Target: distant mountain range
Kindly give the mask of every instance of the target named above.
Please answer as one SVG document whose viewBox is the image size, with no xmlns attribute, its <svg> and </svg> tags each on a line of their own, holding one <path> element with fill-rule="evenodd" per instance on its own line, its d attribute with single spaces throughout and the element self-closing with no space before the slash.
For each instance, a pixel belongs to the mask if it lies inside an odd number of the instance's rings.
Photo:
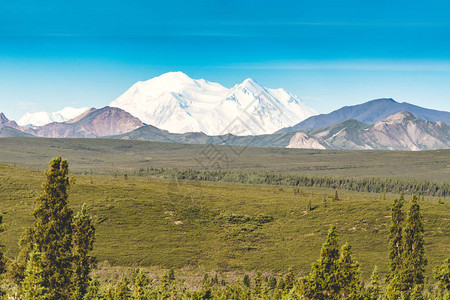
<svg viewBox="0 0 450 300">
<path fill-rule="evenodd" d="M 447 124 L 450 124 L 450 113 L 445 111 L 440 111 L 428 109 L 407 103 L 399 103 L 390 98 L 386 98 L 382 99 L 378 99 L 366 102 L 362 104 L 351 106 L 346 106 L 327 114 L 323 114 L 312 116 L 293 126 L 284 128 L 275 133 L 292 132 L 297 132 L 327 126 L 352 119 L 367 123 L 372 124 L 385 119 L 390 116 L 399 112 L 406 111 L 411 113 L 418 118 L 421 119 L 434 122 L 441 121 Z"/>
<path fill-rule="evenodd" d="M 303 132 L 297 132 L 291 139 L 287 148 L 341 149 L 366 150 L 409 150 L 416 151 L 421 150 L 444 149 L 450 148 L 450 126 L 442 122 L 432 122 L 416 118 L 415 116 L 408 112 L 400 112 L 374 124 L 368 124 L 352 119 L 340 123 Z"/>
<path fill-rule="evenodd" d="M 105 136 L 121 134 L 138 128 L 144 125 L 139 119 L 120 109 L 106 106 L 100 109 L 91 108 L 75 118 L 64 122 L 55 122 L 41 126 L 19 126 L 13 121 L 9 121 L 2 113 L 0 116 L 1 119 L 0 128 L 4 129 L 9 128 L 16 130 L 14 131 L 8 130 L 8 136 L 20 136 L 27 135 L 39 137 L 66 138 L 96 138 Z"/>
<path fill-rule="evenodd" d="M 318 112 L 309 107 L 296 96 L 282 89 L 270 89 L 260 85 L 250 78 L 228 89 L 218 83 L 210 82 L 203 79 L 193 79 L 181 72 L 170 72 L 143 82 L 138 82 L 109 105 L 120 108 L 139 118 L 144 122 L 165 130 L 176 133 L 195 132 L 203 132 L 209 135 L 214 135 L 231 133 L 237 135 L 269 134 L 284 127 L 293 125 Z"/>
<path fill-rule="evenodd" d="M 293 95 L 281 89 L 274 90 L 262 87 L 250 79 L 229 89 L 217 84 L 200 79 L 195 81 L 179 71 L 165 74 L 144 82 L 138 82 L 109 106 L 99 109 L 78 109 L 68 108 L 52 114 L 30 114 L 21 119 L 21 126 L 0 113 L 0 137 L 29 136 L 59 138 L 113 138 L 200 144 L 221 144 L 245 146 L 332 149 L 432 150 L 450 148 L 449 136 L 450 112 L 427 109 L 407 103 L 399 103 L 391 99 L 377 99 L 359 105 L 343 107 L 328 114 L 311 116 L 315 112 Z M 29 121 L 46 123 L 51 119 L 65 120 L 38 126 L 30 125 Z"/>
</svg>

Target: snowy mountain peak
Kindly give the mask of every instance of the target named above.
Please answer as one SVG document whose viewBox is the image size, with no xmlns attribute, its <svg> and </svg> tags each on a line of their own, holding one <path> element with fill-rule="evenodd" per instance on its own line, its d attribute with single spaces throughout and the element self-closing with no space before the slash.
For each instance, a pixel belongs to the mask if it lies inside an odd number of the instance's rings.
<svg viewBox="0 0 450 300">
<path fill-rule="evenodd" d="M 201 79 L 193 79 L 181 72 L 169 72 L 146 81 L 139 81 L 109 105 L 120 108 L 139 118 L 146 123 L 174 133 L 197 132 L 201 131 L 211 135 L 230 133 L 241 135 L 252 134 L 271 133 L 289 124 L 294 124 L 316 113 L 297 97 L 288 93 L 281 89 L 273 90 L 265 88 L 249 78 L 229 89 L 219 84 Z M 232 124 L 238 118 L 242 124 Z M 296 101 L 291 101 L 293 97 Z"/>
<path fill-rule="evenodd" d="M 64 122 L 71 119 L 76 117 L 89 109 L 85 107 L 79 108 L 66 107 L 61 110 L 56 112 L 49 113 L 44 111 L 32 113 L 27 113 L 19 119 L 18 124 L 22 126 L 42 126 L 50 123 L 57 122 Z"/>
</svg>

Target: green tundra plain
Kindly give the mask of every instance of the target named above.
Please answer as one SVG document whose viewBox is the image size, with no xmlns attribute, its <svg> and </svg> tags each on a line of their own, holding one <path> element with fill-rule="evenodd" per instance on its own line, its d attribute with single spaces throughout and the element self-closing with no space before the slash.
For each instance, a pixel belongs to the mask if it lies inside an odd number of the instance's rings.
<svg viewBox="0 0 450 300">
<path fill-rule="evenodd" d="M 382 274 L 388 272 L 388 240 L 392 200 L 400 195 L 396 193 L 371 193 L 337 189 L 212 181 L 179 180 L 174 177 L 139 173 L 141 169 L 154 168 L 201 169 L 194 159 L 202 152 L 205 146 L 101 139 L 64 139 L 6 138 L 0 140 L 0 208 L 6 228 L 1 240 L 7 248 L 7 256 L 13 258 L 19 251 L 18 241 L 24 229 L 31 224 L 35 198 L 41 194 L 41 186 L 48 163 L 54 156 L 61 155 L 68 160 L 71 173 L 70 205 L 76 212 L 84 202 L 95 220 L 96 234 L 94 253 L 98 260 L 112 266 L 131 268 L 135 266 L 166 269 L 173 267 L 179 270 L 207 270 L 217 272 L 251 272 L 260 271 L 281 274 L 291 267 L 299 274 L 306 274 L 317 257 L 330 225 L 336 225 L 340 243 L 350 242 L 355 258 L 360 262 L 363 278 L 367 279 L 376 265 Z M 283 174 L 361 178 L 372 177 L 422 181 L 427 180 L 445 185 L 450 183 L 450 151 L 400 152 L 378 151 L 328 151 L 261 148 L 245 148 L 238 156 L 235 149 L 222 145 L 223 152 L 236 159 L 230 160 L 229 169 L 245 172 L 268 171 Z M 428 276 L 432 277 L 432 270 L 446 258 L 450 251 L 450 202 L 445 198 L 425 195 L 419 202 L 424 217 L 426 254 L 429 262 L 426 268 Z M 404 195 L 408 202 L 412 195 Z"/>
</svg>

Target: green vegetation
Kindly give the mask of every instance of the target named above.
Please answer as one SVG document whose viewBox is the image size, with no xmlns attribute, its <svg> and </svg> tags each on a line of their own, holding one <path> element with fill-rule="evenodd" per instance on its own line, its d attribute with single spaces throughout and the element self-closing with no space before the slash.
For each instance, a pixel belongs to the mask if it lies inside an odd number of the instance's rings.
<svg viewBox="0 0 450 300">
<path fill-rule="evenodd" d="M 244 147 L 212 146 L 225 154 L 228 161 L 229 170 L 250 172 L 258 171 L 299 175 L 351 178 L 391 178 L 405 180 L 427 180 L 446 183 L 450 183 L 450 150 L 422 151 L 413 152 L 409 151 L 345 151 Z M 136 172 L 141 168 L 145 169 L 152 168 L 203 169 L 196 159 L 201 159 L 206 145 L 201 145 L 106 139 L 55 139 L 33 138 L 1 138 L 0 163 L 20 166 L 43 170 L 47 169 L 47 162 L 60 154 L 71 162 L 71 173 L 119 174 Z"/>
<path fill-rule="evenodd" d="M 439 183 L 423 180 L 405 180 L 386 178 L 363 178 L 359 179 L 347 178 L 320 177 L 316 176 L 298 175 L 263 172 L 239 172 L 215 170 L 216 171 L 186 170 L 173 169 L 151 168 L 146 169 L 140 168 L 136 174 L 139 176 L 153 176 L 165 178 L 175 178 L 179 180 L 221 181 L 228 182 L 259 184 L 284 185 L 290 186 L 317 187 L 352 190 L 353 191 L 383 193 L 387 192 L 394 193 L 406 193 L 411 194 L 418 193 L 422 195 L 443 196 L 448 196 L 450 193 L 450 184 L 446 183 Z M 338 191 L 336 190 L 332 201 L 339 201 Z"/>
<path fill-rule="evenodd" d="M 398 194 L 386 194 L 387 201 L 381 199 L 380 194 L 345 191 L 339 191 L 339 201 L 332 201 L 336 190 L 320 188 L 302 188 L 296 193 L 290 187 L 212 182 L 163 180 L 155 178 L 128 176 L 128 180 L 111 175 L 97 176 L 76 175 L 71 190 L 71 207 L 78 211 L 85 202 L 94 219 L 96 230 L 96 246 L 93 252 L 100 262 L 108 260 L 112 265 L 133 266 L 159 266 L 163 268 L 175 267 L 204 268 L 208 270 L 240 271 L 251 270 L 282 272 L 292 266 L 296 272 L 307 272 L 318 251 L 330 224 L 335 224 L 342 239 L 351 243 L 353 251 L 361 264 L 363 277 L 368 278 L 376 264 L 384 275 L 388 270 L 387 258 L 391 200 Z M 3 240 L 7 247 L 7 256 L 14 257 L 18 254 L 18 239 L 24 228 L 31 226 L 34 200 L 40 193 L 42 172 L 2 165 L 0 169 L 0 195 L 3 219 L 8 229 L 3 235 Z M 425 248 L 429 256 L 428 274 L 445 259 L 450 246 L 449 201 L 439 204 L 437 197 L 427 197 L 420 204 L 424 216 Z M 327 207 L 323 205 L 323 198 L 328 198 Z M 306 210 L 311 200 L 311 211 Z M 262 260 L 265 266 L 261 270 Z"/>
<path fill-rule="evenodd" d="M 289 299 L 307 294 L 315 298 L 375 299 L 386 292 L 413 298 L 422 295 L 444 299 L 449 280 L 448 259 L 450 239 L 448 184 L 444 170 L 440 180 L 427 181 L 424 174 L 408 173 L 409 167 L 395 171 L 398 175 L 369 177 L 363 173 L 375 170 L 373 157 L 396 154 L 404 158 L 411 154 L 398 152 L 353 152 L 364 156 L 369 161 L 355 177 L 340 178 L 335 168 L 340 162 L 327 162 L 331 167 L 318 173 L 294 170 L 268 171 L 266 166 L 249 167 L 257 161 L 252 159 L 244 170 L 206 171 L 191 169 L 187 159 L 180 156 L 165 158 L 170 168 L 162 168 L 145 160 L 134 161 L 144 153 L 144 147 L 155 147 L 155 157 L 164 157 L 163 143 L 131 144 L 130 148 L 100 152 L 113 142 L 109 140 L 70 141 L 64 146 L 59 141 L 36 139 L 36 148 L 45 156 L 54 151 L 49 145 L 58 147 L 91 146 L 83 155 L 83 150 L 71 152 L 76 158 L 74 177 L 59 176 L 70 186 L 70 213 L 60 227 L 67 229 L 65 236 L 70 236 L 70 254 L 65 265 L 71 272 L 58 277 L 68 279 L 69 287 L 76 299 L 111 299 L 162 299 L 166 298 L 183 299 Z M 6 228 L 1 240 L 7 247 L 6 257 L 10 258 L 10 275 L 24 291 L 32 291 L 26 299 L 40 299 L 52 293 L 48 288 L 46 256 L 51 250 L 46 246 L 36 246 L 36 241 L 54 239 L 46 235 L 48 225 L 38 220 L 35 206 L 40 200 L 51 199 L 52 190 L 40 198 L 42 171 L 0 164 L 0 208 Z M 26 154 L 29 139 L 5 139 L 9 142 L 23 142 L 24 151 L 7 158 L 9 163 L 40 168 L 41 163 Z M 407 193 L 421 191 L 422 196 L 412 200 L 407 218 L 402 213 L 403 202 L 408 200 L 395 201 L 391 212 L 392 201 L 400 191 Z M 298 151 L 292 157 L 325 157 L 323 153 Z M 248 149 L 249 153 L 272 150 L 271 156 L 277 157 L 285 149 Z M 430 163 L 432 155 L 419 153 L 415 160 Z M 33 238 L 33 228 L 43 228 L 39 238 Z M 327 155 L 348 159 L 345 152 L 334 154 L 330 151 Z M 449 162 L 444 154 L 436 169 Z M 3 285 L 6 290 L 15 292 L 7 280 Z M 319 260 L 312 266 L 325 239 Z M 19 237 L 26 228 L 31 228 L 19 242 Z M 167 151 L 184 151 L 172 145 Z M 183 150 L 189 153 L 197 145 L 191 145 Z M 94 256 L 101 263 L 91 272 L 95 263 Z M 317 160 L 306 162 L 311 166 L 319 164 Z M 392 166 L 383 166 L 385 172 L 393 170 Z M 71 213 L 72 209 L 80 212 L 74 217 Z M 416 265 L 415 273 L 406 272 Z M 337 236 L 344 246 L 340 249 Z M 8 145 L 0 151 L 10 151 Z M 390 283 L 383 282 L 387 274 Z M 346 282 L 336 286 L 333 282 Z M 261 164 L 271 164 L 269 159 Z M 425 171 L 432 177 L 433 171 Z M 419 254 L 426 253 L 426 259 Z"/>
</svg>

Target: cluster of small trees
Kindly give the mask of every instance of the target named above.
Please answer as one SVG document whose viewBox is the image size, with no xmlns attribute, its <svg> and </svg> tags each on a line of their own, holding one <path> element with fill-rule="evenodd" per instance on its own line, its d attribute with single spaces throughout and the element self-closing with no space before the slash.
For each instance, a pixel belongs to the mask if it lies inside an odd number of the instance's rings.
<svg viewBox="0 0 450 300">
<path fill-rule="evenodd" d="M 161 168 L 148 168 L 145 173 L 143 168 L 137 173 L 141 175 L 154 175 L 159 176 L 170 175 L 175 176 L 179 179 L 210 181 L 218 181 L 244 183 L 312 187 L 318 187 L 349 190 L 361 192 L 388 193 L 402 193 L 415 194 L 444 197 L 450 195 L 450 185 L 445 182 L 439 183 L 426 180 L 403 180 L 391 178 L 350 178 L 319 176 L 314 176 L 260 172 L 246 172 L 224 171 L 218 170 L 208 171 L 194 170 L 190 169 L 186 170 L 173 170 Z"/>
<path fill-rule="evenodd" d="M 359 263 L 353 258 L 351 245 L 347 243 L 340 249 L 335 226 L 330 227 L 326 241 L 322 247 L 319 258 L 312 266 L 311 271 L 305 276 L 297 279 L 291 268 L 284 277 L 264 276 L 259 272 L 252 278 L 246 274 L 242 280 L 229 283 L 222 279 L 205 274 L 200 289 L 186 289 L 181 282 L 176 280 L 174 270 L 170 269 L 156 285 L 141 271 L 136 271 L 131 279 L 124 277 L 114 285 L 102 285 L 99 280 L 91 278 L 92 271 L 95 266 L 95 258 L 89 254 L 93 249 L 95 229 L 85 205 L 75 217 L 68 204 L 69 177 L 67 161 L 59 157 L 51 161 L 43 186 L 44 193 L 38 198 L 34 214 L 35 220 L 33 224 L 24 234 L 20 242 L 21 251 L 16 260 L 12 263 L 9 271 L 16 284 L 16 290 L 8 295 L 12 299 L 67 299 L 80 300 L 97 299 L 114 300 L 137 299 L 326 299 L 365 299 L 369 300 L 384 299 L 450 299 L 450 258 L 435 270 L 436 289 L 432 290 L 425 290 L 425 268 L 427 261 L 425 257 L 423 220 L 416 196 L 413 196 L 407 215 L 403 211 L 404 197 L 394 200 L 389 240 L 389 273 L 383 283 L 375 267 L 369 284 L 365 285 L 361 279 Z M 2 246 L 0 253 L 0 273 L 6 272 L 6 264 Z M 7 295 L 3 291 L 2 298 Z"/>
</svg>

